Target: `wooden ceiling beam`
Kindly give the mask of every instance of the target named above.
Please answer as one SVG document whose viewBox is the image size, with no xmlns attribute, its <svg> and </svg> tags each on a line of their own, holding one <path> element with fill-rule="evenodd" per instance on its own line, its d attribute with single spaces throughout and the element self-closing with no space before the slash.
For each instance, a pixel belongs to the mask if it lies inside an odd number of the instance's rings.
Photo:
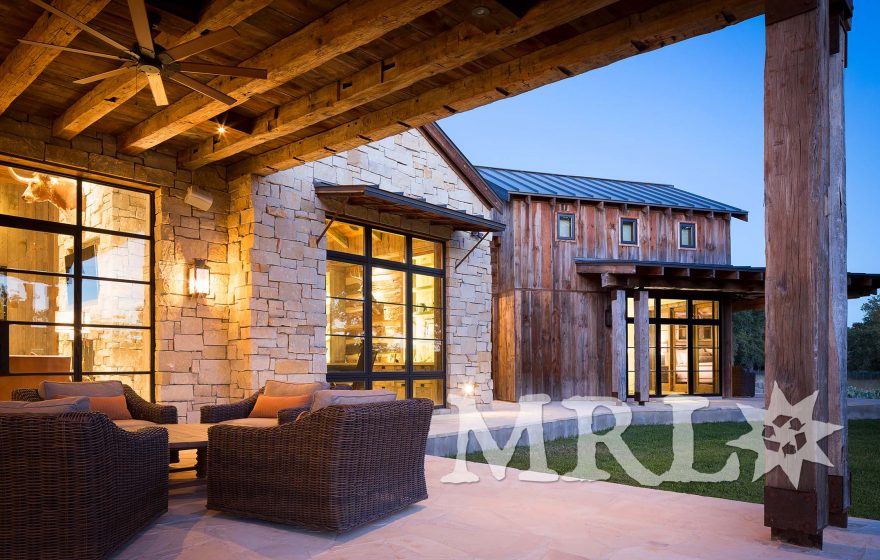
<svg viewBox="0 0 880 560">
<path fill-rule="evenodd" d="M 531 8 L 522 18 L 497 31 L 485 32 L 474 26 L 473 18 L 389 58 L 370 65 L 344 78 L 326 85 L 305 96 L 270 110 L 257 118 L 254 129 L 249 137 L 237 142 L 226 139 L 207 139 L 197 146 L 180 152 L 179 161 L 184 168 L 193 169 L 216 162 L 246 150 L 285 136 L 410 86 L 421 80 L 443 73 L 496 51 L 506 48 L 612 4 L 617 0 L 543 0 Z"/>
<path fill-rule="evenodd" d="M 350 0 L 327 14 L 240 64 L 244 67 L 268 69 L 268 79 L 264 80 L 244 78 L 220 77 L 211 80 L 208 85 L 235 99 L 239 105 L 253 96 L 273 89 L 343 54 L 375 40 L 389 32 L 445 4 L 449 0 L 410 0 L 404 4 L 397 0 Z M 118 147 L 123 153 L 134 154 L 150 148 L 224 112 L 231 107 L 225 103 L 209 100 L 199 93 L 192 93 L 150 117 L 119 137 Z"/>
<path fill-rule="evenodd" d="M 0 64 L 0 114 L 4 113 L 16 98 L 24 92 L 27 88 L 62 51 L 38 46 L 18 43 Z M 61 18 L 44 11 L 22 39 L 59 46 L 68 46 L 81 32 L 81 28 Z M 52 5 L 83 22 L 89 22 L 103 10 L 110 0 L 56 0 Z"/>
<path fill-rule="evenodd" d="M 123 75 L 101 81 L 97 86 L 67 109 L 53 124 L 53 136 L 69 140 L 74 137 L 133 97 L 148 84 L 142 76 Z M 270 0 L 214 0 L 205 11 L 200 21 L 181 36 L 172 36 L 166 33 L 160 33 L 154 39 L 155 43 L 169 48 L 201 36 L 204 32 L 237 25 L 272 2 Z"/>
<path fill-rule="evenodd" d="M 332 153 L 344 151 L 442 118 L 505 98 L 651 50 L 695 36 L 717 30 L 763 13 L 764 0 L 709 0 L 694 3 L 689 0 L 671 0 L 628 18 L 621 19 L 519 58 L 392 105 L 315 135 L 246 159 L 229 166 L 228 177 L 236 177 L 252 173 L 265 175 L 309 161 L 321 159 Z"/>
</svg>

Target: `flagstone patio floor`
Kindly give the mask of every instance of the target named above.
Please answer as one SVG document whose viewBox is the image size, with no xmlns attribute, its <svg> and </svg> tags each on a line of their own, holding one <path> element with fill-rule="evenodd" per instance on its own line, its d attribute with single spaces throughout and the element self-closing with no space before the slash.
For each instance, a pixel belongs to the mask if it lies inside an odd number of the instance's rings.
<svg viewBox="0 0 880 560">
<path fill-rule="evenodd" d="M 825 530 L 825 549 L 821 552 L 793 547 L 770 540 L 760 505 L 598 482 L 567 482 L 539 483 L 518 481 L 518 471 L 510 470 L 503 481 L 493 479 L 486 464 L 471 464 L 470 469 L 482 478 L 478 483 L 457 485 L 441 483 L 440 478 L 452 470 L 453 460 L 428 456 L 427 465 L 429 499 L 385 520 L 344 535 L 317 533 L 210 512 L 205 509 L 205 483 L 190 473 L 173 473 L 169 511 L 116 555 L 116 560 L 226 559 L 239 560 L 301 559 L 505 559 L 573 560 L 582 558 L 623 560 L 746 559 L 803 559 L 830 558 L 866 560 L 880 558 L 880 521 L 852 519 L 849 530 L 830 528 Z M 190 453 L 183 460 L 194 461 Z"/>
</svg>

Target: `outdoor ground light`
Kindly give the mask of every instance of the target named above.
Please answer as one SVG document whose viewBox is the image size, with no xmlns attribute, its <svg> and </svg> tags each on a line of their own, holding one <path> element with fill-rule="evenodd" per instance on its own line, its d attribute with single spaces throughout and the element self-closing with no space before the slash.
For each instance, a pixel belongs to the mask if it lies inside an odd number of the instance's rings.
<svg viewBox="0 0 880 560">
<path fill-rule="evenodd" d="M 475 387 L 473 383 L 465 383 L 462 387 L 463 392 L 467 396 L 473 396 L 475 392 Z"/>
<path fill-rule="evenodd" d="M 196 259 L 189 271 L 189 292 L 191 296 L 204 296 L 208 295 L 210 288 L 210 270 L 204 259 Z"/>
</svg>

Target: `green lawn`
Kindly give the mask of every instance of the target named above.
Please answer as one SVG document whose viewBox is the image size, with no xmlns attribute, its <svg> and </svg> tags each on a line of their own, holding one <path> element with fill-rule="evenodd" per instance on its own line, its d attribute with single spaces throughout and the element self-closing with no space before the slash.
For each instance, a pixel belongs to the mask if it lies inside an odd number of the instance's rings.
<svg viewBox="0 0 880 560">
<path fill-rule="evenodd" d="M 665 482 L 658 489 L 758 503 L 763 501 L 763 479 L 752 482 L 756 453 L 727 446 L 727 442 L 735 439 L 749 430 L 747 423 L 731 423 L 694 424 L 695 452 L 695 469 L 702 472 L 715 472 L 722 468 L 731 451 L 738 453 L 740 461 L 740 478 L 734 482 L 712 483 L 679 483 Z M 862 420 L 849 422 L 849 455 L 853 481 L 853 505 L 849 513 L 857 517 L 880 519 L 880 420 Z M 671 444 L 672 426 L 632 426 L 624 432 L 623 438 L 640 462 L 652 471 L 659 474 L 668 470 L 672 460 Z M 576 466 L 576 438 L 566 438 L 545 443 L 549 468 L 561 474 L 569 472 Z M 639 485 L 626 474 L 604 445 L 598 445 L 597 465 L 611 474 L 610 482 L 632 485 Z M 525 470 L 529 468 L 528 449 L 522 446 L 516 449 L 509 467 Z M 486 462 L 480 452 L 467 455 L 469 461 Z"/>
</svg>

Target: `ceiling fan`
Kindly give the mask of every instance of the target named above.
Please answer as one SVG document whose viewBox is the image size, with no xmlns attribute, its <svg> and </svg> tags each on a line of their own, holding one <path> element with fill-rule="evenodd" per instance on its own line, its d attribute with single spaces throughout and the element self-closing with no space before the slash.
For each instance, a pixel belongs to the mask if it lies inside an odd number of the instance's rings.
<svg viewBox="0 0 880 560">
<path fill-rule="evenodd" d="M 267 79 L 267 71 L 262 69 L 184 62 L 186 58 L 233 40 L 240 35 L 231 27 L 226 27 L 167 49 L 155 44 L 153 40 L 144 0 L 127 0 L 137 43 L 129 48 L 62 11 L 40 0 L 29 0 L 34 4 L 73 24 L 123 53 L 118 55 L 72 48 L 20 39 L 18 42 L 124 62 L 120 68 L 77 80 L 73 83 L 87 84 L 129 72 L 139 72 L 145 75 L 157 106 L 168 105 L 163 77 L 230 106 L 237 104 L 237 100 L 216 89 L 190 77 L 185 74 L 204 74 L 262 79 Z"/>
</svg>

